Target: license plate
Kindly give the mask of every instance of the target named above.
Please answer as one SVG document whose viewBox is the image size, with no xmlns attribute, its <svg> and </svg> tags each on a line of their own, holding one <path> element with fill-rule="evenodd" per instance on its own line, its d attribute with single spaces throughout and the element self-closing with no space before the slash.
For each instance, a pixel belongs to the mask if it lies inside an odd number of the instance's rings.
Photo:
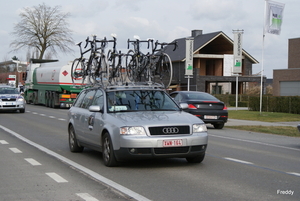
<svg viewBox="0 0 300 201">
<path fill-rule="evenodd" d="M 204 119 L 217 119 L 219 117 L 215 116 L 209 115 L 204 115 Z"/>
<path fill-rule="evenodd" d="M 163 142 L 163 146 L 166 147 L 172 147 L 179 146 L 183 146 L 183 142 L 182 139 L 177 139 L 179 140 L 164 140 Z"/>
<path fill-rule="evenodd" d="M 15 105 L 15 103 L 13 102 L 7 102 L 6 105 Z"/>
</svg>

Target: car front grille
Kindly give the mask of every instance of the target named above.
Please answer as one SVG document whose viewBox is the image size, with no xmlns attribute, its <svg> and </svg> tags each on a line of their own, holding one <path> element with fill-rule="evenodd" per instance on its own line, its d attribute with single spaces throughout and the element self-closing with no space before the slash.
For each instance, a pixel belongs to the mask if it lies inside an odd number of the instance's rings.
<svg viewBox="0 0 300 201">
<path fill-rule="evenodd" d="M 153 135 L 171 135 L 186 134 L 190 134 L 190 127 L 188 126 L 163 126 L 161 127 L 149 127 L 150 134 Z"/>
<path fill-rule="evenodd" d="M 3 99 L 2 100 L 2 101 L 9 102 L 17 101 L 16 100 L 16 98 L 11 98 L 9 99 L 5 98 Z"/>
<path fill-rule="evenodd" d="M 0 106 L 0 107 L 7 108 L 13 108 L 18 106 L 15 105 L 4 105 Z"/>
</svg>

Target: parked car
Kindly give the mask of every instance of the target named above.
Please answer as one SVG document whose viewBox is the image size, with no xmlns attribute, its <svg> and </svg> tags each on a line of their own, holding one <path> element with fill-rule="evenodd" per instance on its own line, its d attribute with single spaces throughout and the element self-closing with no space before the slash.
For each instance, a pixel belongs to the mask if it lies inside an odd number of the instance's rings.
<svg viewBox="0 0 300 201">
<path fill-rule="evenodd" d="M 26 103 L 24 98 L 19 92 L 17 88 L 6 85 L 1 85 L 0 88 L 0 111 L 19 111 L 20 113 L 24 113 L 25 111 L 25 105 Z"/>
<path fill-rule="evenodd" d="M 68 123 L 69 147 L 71 152 L 81 152 L 87 147 L 102 152 L 104 164 L 107 166 L 115 166 L 119 162 L 134 159 L 165 158 L 186 158 L 187 161 L 193 163 L 200 163 L 204 160 L 208 139 L 206 124 L 200 119 L 183 111 L 169 95 L 163 90 L 159 88 L 147 85 L 121 86 L 108 87 L 104 89 L 100 87 L 95 87 L 83 90 L 78 96 L 72 107 L 68 110 Z M 187 107 L 187 104 L 181 104 L 181 107 Z"/>
<path fill-rule="evenodd" d="M 209 123 L 213 125 L 215 129 L 222 129 L 227 121 L 228 119 L 228 113 L 226 105 L 221 101 L 212 95 L 204 92 L 192 91 L 175 91 L 177 92 L 173 92 L 169 95 L 178 103 L 187 103 L 189 107 L 183 110 L 185 111 L 192 114 L 196 116 L 208 124 Z"/>
</svg>

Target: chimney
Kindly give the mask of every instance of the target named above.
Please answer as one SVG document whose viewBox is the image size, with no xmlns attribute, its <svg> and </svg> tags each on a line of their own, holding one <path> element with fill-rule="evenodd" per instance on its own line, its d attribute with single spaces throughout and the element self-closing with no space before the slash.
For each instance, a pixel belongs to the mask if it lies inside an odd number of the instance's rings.
<svg viewBox="0 0 300 201">
<path fill-rule="evenodd" d="M 200 35 L 202 35 L 203 30 L 192 30 L 191 35 L 192 37 L 196 37 Z"/>
</svg>

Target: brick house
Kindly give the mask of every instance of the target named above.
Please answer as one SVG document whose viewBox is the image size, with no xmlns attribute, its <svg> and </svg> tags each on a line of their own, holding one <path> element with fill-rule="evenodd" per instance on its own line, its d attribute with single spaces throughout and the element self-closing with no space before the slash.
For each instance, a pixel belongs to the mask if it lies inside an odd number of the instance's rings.
<svg viewBox="0 0 300 201">
<path fill-rule="evenodd" d="M 190 81 L 190 91 L 202 91 L 214 94 L 219 94 L 224 93 L 235 94 L 236 88 L 236 76 L 231 74 L 231 65 L 230 69 L 226 68 L 226 58 L 232 58 L 231 61 L 233 61 L 233 57 L 227 57 L 233 55 L 233 40 L 221 31 L 212 33 L 203 34 L 201 30 L 192 30 L 191 37 L 195 38 L 194 39 L 193 62 L 193 77 Z M 167 46 L 165 51 L 171 58 L 173 66 L 173 77 L 171 86 L 172 90 L 187 90 L 187 86 L 188 80 L 185 76 L 186 37 L 177 39 L 178 47 L 174 52 L 173 50 L 173 46 Z M 259 62 L 243 49 L 242 53 L 243 57 L 242 66 L 242 72 L 238 78 L 238 93 L 242 94 L 245 89 L 252 82 L 260 83 L 261 77 L 252 75 L 252 64 L 256 64 Z M 265 83 L 266 78 L 264 78 Z"/>
<path fill-rule="evenodd" d="M 276 96 L 300 96 L 300 38 L 292 38 L 294 39 L 289 39 L 288 44 L 288 69 L 279 69 L 273 70 L 273 95 Z"/>
</svg>

